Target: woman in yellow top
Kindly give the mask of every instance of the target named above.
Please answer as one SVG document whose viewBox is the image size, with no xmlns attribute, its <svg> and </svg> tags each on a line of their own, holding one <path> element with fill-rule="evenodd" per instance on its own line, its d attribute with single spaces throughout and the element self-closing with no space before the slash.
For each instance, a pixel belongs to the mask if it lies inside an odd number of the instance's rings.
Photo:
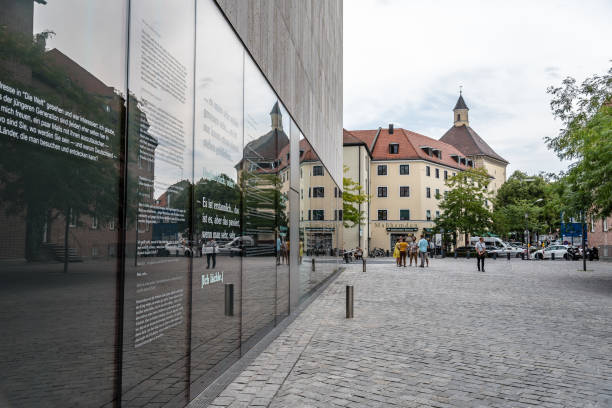
<svg viewBox="0 0 612 408">
<path fill-rule="evenodd" d="M 396 265 L 399 266 L 400 266 L 400 248 L 399 250 L 400 244 L 400 239 L 398 238 L 394 247 L 393 253 L 393 257 L 396 259 Z"/>
<path fill-rule="evenodd" d="M 408 243 L 407 243 L 405 238 L 403 238 L 399 245 L 400 256 L 399 261 L 399 266 L 403 266 L 406 267 L 406 258 Z"/>
</svg>

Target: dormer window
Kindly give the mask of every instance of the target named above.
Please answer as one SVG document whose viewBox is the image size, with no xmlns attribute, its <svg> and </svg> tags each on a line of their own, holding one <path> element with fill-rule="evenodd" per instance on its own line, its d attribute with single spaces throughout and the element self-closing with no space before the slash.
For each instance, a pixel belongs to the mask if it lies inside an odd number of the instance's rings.
<svg viewBox="0 0 612 408">
<path fill-rule="evenodd" d="M 429 146 L 420 146 L 420 147 L 427 155 L 431 157 L 432 155 L 433 148 Z"/>
<path fill-rule="evenodd" d="M 390 143 L 389 146 L 389 154 L 398 154 L 399 152 L 399 144 L 397 143 Z"/>
<path fill-rule="evenodd" d="M 437 157 L 439 159 L 443 158 L 442 157 L 442 153 L 440 149 L 434 149 L 436 148 L 432 149 L 433 155 Z"/>
</svg>

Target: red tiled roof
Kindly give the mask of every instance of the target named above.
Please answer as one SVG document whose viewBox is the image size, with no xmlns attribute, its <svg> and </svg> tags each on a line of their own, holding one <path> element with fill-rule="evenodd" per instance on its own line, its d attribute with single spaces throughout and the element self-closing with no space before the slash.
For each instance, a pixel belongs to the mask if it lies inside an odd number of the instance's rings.
<svg viewBox="0 0 612 408">
<path fill-rule="evenodd" d="M 343 145 L 347 146 L 364 145 L 366 149 L 368 154 L 371 158 L 371 154 L 370 147 L 367 142 L 366 142 L 360 138 L 352 134 L 352 132 L 345 129 L 343 129 Z"/>
<path fill-rule="evenodd" d="M 453 146 L 447 143 L 401 128 L 395 128 L 393 134 L 389 134 L 389 128 L 384 128 L 379 130 L 369 130 L 347 131 L 352 136 L 364 142 L 370 146 L 372 157 L 374 161 L 389 160 L 409 160 L 420 159 L 459 169 L 465 169 L 469 167 L 458 163 L 451 155 L 456 155 L 460 157 L 465 157 L 465 154 Z M 442 159 L 432 154 L 431 156 L 421 147 L 428 147 L 442 151 Z M 399 144 L 399 150 L 398 154 L 389 154 L 389 146 L 392 142 Z M 378 138 L 375 137 L 378 132 Z M 374 146 L 371 145 L 375 142 Z"/>
<path fill-rule="evenodd" d="M 469 126 L 461 125 L 463 126 L 453 126 L 439 139 L 442 141 L 457 147 L 467 155 L 484 155 L 507 163 L 509 162 L 499 155 Z"/>
</svg>

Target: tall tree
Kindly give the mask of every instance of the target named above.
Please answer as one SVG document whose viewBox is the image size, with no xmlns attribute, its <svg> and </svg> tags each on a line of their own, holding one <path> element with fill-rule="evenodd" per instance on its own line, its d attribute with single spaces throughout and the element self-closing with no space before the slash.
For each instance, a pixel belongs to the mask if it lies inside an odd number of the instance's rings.
<svg viewBox="0 0 612 408">
<path fill-rule="evenodd" d="M 489 198 L 488 186 L 490 182 L 490 177 L 484 169 L 481 168 L 460 172 L 446 181 L 446 185 L 450 187 L 450 189 L 443 198 L 439 206 L 442 214 L 436 219 L 436 228 L 443 228 L 447 231 L 457 231 L 466 235 L 464 244 L 468 244 L 467 234 L 472 235 L 478 233 L 480 234 L 485 232 L 491 227 L 491 214 L 487 205 Z"/>
<path fill-rule="evenodd" d="M 343 201 L 343 223 L 345 228 L 351 228 L 355 225 L 364 222 L 365 215 L 363 211 L 359 209 L 361 204 L 368 202 L 369 198 L 363 190 L 363 187 L 357 182 L 350 178 L 345 176 L 343 179 L 343 191 L 342 195 Z M 348 172 L 348 167 L 344 165 L 344 173 Z"/>
<path fill-rule="evenodd" d="M 595 215 L 606 216 L 612 213 L 612 67 L 603 75 L 594 75 L 578 85 L 575 79 L 570 77 L 566 78 L 559 87 L 548 87 L 548 93 L 552 94 L 551 107 L 554 116 L 563 122 L 563 126 L 557 136 L 546 138 L 547 146 L 556 152 L 559 158 L 576 161 L 570 166 L 564 181 L 569 186 L 565 202 L 572 215 L 576 215 L 585 210 Z"/>
</svg>

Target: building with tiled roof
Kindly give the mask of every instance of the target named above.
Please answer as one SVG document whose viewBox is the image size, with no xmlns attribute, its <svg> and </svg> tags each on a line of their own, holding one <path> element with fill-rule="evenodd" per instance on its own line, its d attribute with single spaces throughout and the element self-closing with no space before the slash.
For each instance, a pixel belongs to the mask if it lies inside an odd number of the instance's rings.
<svg viewBox="0 0 612 408">
<path fill-rule="evenodd" d="M 348 170 L 345 176 L 359 182 L 371 198 L 368 204 L 364 204 L 361 209 L 367 216 L 367 222 L 352 228 L 345 228 L 343 235 L 346 248 L 361 247 L 368 251 L 375 248 L 391 249 L 397 237 L 430 235 L 434 224 L 434 219 L 440 214 L 439 203 L 446 190 L 445 180 L 459 171 L 474 167 L 474 161 L 461 150 L 450 144 L 405 129 L 390 127 L 371 130 L 344 130 L 344 163 Z"/>
<path fill-rule="evenodd" d="M 459 98 L 453 110 L 454 118 L 454 124 L 439 140 L 453 146 L 465 154 L 467 158 L 471 159 L 476 167 L 485 169 L 493 179 L 490 186 L 492 192 L 496 192 L 506 179 L 506 168 L 509 162 L 494 151 L 469 125 L 469 110 L 460 92 Z"/>
</svg>

